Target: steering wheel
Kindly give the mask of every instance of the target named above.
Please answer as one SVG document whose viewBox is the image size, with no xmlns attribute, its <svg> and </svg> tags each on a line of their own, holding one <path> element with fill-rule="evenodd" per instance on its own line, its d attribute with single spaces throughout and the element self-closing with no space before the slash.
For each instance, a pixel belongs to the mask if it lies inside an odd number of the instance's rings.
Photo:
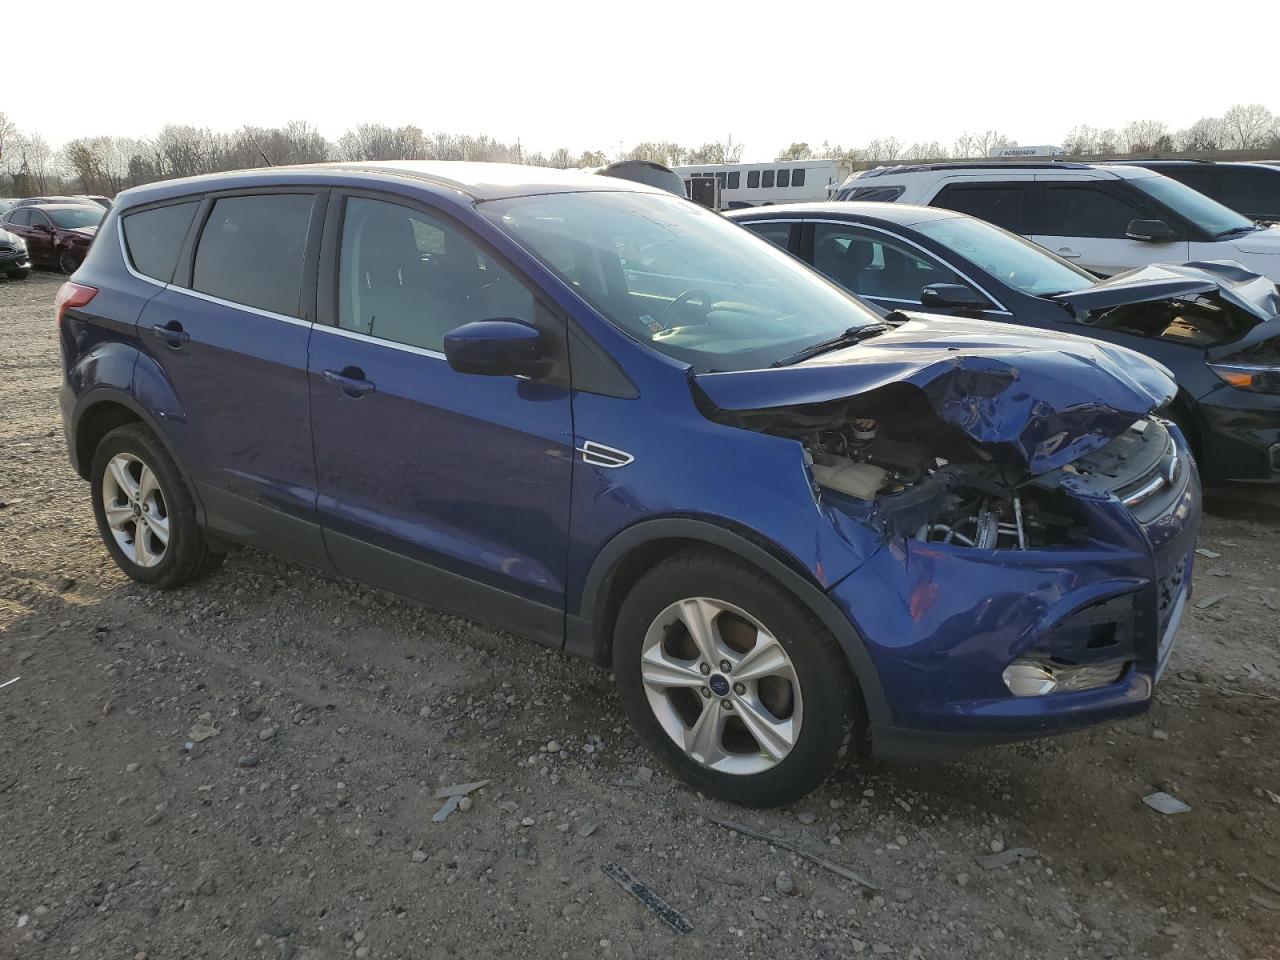
<svg viewBox="0 0 1280 960">
<path fill-rule="evenodd" d="M 699 301 L 703 306 L 703 313 L 702 322 L 706 321 L 706 315 L 710 312 L 712 305 L 712 297 L 708 292 L 700 288 L 689 288 L 682 292 L 663 309 L 659 318 L 659 323 L 665 328 L 669 326 L 667 321 L 673 310 L 686 305 L 693 301 Z"/>
</svg>

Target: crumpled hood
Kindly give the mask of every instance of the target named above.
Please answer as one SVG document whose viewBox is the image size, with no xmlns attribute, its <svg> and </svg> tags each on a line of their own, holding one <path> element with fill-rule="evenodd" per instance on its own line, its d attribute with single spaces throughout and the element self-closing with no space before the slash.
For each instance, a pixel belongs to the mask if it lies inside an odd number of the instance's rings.
<svg viewBox="0 0 1280 960">
<path fill-rule="evenodd" d="M 1081 317 L 1090 312 L 1124 305 L 1187 297 L 1217 291 L 1224 300 L 1261 322 L 1273 319 L 1280 313 L 1280 291 L 1274 281 L 1249 270 L 1237 262 L 1225 261 L 1195 261 L 1183 264 L 1155 264 L 1120 274 L 1083 289 L 1055 295 L 1047 298 L 1063 304 Z"/>
<path fill-rule="evenodd" d="M 899 382 L 908 382 L 922 390 L 939 416 L 979 443 L 1010 445 L 1033 475 L 1055 470 L 1107 444 L 1139 418 L 1171 401 L 1177 388 L 1165 368 L 1132 350 L 1070 335 L 1052 334 L 1008 324 L 899 312 L 907 321 L 872 339 L 782 368 L 701 374 L 694 379 L 711 403 L 724 410 L 743 411 L 823 403 L 847 398 Z"/>
</svg>

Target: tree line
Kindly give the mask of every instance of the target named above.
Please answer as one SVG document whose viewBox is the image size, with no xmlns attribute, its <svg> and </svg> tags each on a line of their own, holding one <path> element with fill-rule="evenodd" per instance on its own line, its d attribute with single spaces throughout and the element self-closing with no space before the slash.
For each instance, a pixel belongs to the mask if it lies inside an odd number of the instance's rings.
<svg viewBox="0 0 1280 960">
<path fill-rule="evenodd" d="M 293 121 L 282 127 L 245 126 L 231 132 L 178 124 L 165 125 L 153 138 L 135 138 L 104 135 L 75 138 L 56 149 L 38 132 L 22 131 L 0 111 L 0 196 L 71 192 L 113 195 L 124 188 L 158 180 L 254 167 L 340 160 L 442 159 L 511 162 L 562 168 L 598 167 L 614 160 L 653 160 L 670 166 L 741 162 L 744 146 L 732 140 L 710 141 L 695 147 L 668 141 L 646 141 L 613 155 L 601 150 L 572 151 L 562 147 L 546 153 L 526 150 L 518 140 L 512 144 L 489 137 L 426 132 L 414 125 L 359 124 L 330 141 L 307 121 Z M 1280 117 L 1261 104 L 1239 104 L 1217 117 L 1204 117 L 1182 130 L 1173 130 L 1159 120 L 1137 120 L 1118 128 L 1099 129 L 1084 123 L 1069 130 L 1061 144 L 1069 154 L 1083 156 L 1280 149 Z M 985 157 L 994 149 L 1018 144 L 1003 132 L 993 129 L 963 134 L 948 145 L 935 141 L 906 142 L 892 136 L 873 139 L 859 147 L 830 142 L 793 142 L 781 150 L 775 159 L 835 158 L 857 166 L 903 161 Z"/>
</svg>

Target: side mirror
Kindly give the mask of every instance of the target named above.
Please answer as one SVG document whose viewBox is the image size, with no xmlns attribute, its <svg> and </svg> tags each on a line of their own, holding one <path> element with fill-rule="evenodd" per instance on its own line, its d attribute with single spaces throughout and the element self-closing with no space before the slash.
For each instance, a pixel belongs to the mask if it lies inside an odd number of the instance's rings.
<svg viewBox="0 0 1280 960">
<path fill-rule="evenodd" d="M 921 304 L 928 307 L 968 310 L 984 310 L 992 308 L 990 301 L 975 289 L 964 284 L 946 283 L 938 283 L 925 286 L 921 292 Z"/>
<path fill-rule="evenodd" d="M 491 376 L 520 376 L 536 379 L 546 376 L 551 370 L 552 362 L 545 352 L 542 333 L 530 324 L 514 319 L 492 319 L 464 324 L 446 334 L 444 340 L 444 353 L 449 365 L 457 372 Z"/>
<path fill-rule="evenodd" d="M 1153 219 L 1155 220 L 1134 220 L 1129 223 L 1126 229 L 1126 235 L 1128 239 L 1145 242 L 1171 242 L 1179 239 L 1177 232 L 1163 220 Z"/>
</svg>

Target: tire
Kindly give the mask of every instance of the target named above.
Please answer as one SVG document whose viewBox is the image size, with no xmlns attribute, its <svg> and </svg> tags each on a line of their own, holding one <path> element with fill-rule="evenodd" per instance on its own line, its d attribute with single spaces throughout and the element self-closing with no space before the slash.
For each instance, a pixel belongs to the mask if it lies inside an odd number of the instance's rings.
<svg viewBox="0 0 1280 960">
<path fill-rule="evenodd" d="M 13 280 L 25 280 L 29 275 L 29 270 L 24 268 L 24 269 L 9 270 L 6 275 Z"/>
<path fill-rule="evenodd" d="M 196 519 L 194 503 L 175 462 L 150 430 L 139 424 L 129 424 L 108 432 L 95 450 L 90 473 L 92 503 L 99 531 L 113 560 L 132 580 L 163 590 L 175 588 L 209 574 L 223 561 L 224 554 L 212 550 Z M 167 543 L 159 535 L 163 528 Z M 108 500 L 113 506 L 108 517 Z"/>
<path fill-rule="evenodd" d="M 634 726 L 646 744 L 697 789 L 726 801 L 754 807 L 774 806 L 797 800 L 823 783 L 840 766 L 854 737 L 866 735 L 865 712 L 845 656 L 832 634 L 793 596 L 748 563 L 718 552 L 691 549 L 668 559 L 639 579 L 621 605 L 614 634 L 613 665 L 620 694 Z M 687 625 L 691 621 L 710 625 L 715 662 L 704 672 L 709 647 L 697 643 Z"/>
<path fill-rule="evenodd" d="M 64 250 L 59 253 L 57 259 L 57 264 L 60 271 L 65 275 L 69 275 L 74 274 L 81 264 L 81 260 L 68 250 Z"/>
</svg>

